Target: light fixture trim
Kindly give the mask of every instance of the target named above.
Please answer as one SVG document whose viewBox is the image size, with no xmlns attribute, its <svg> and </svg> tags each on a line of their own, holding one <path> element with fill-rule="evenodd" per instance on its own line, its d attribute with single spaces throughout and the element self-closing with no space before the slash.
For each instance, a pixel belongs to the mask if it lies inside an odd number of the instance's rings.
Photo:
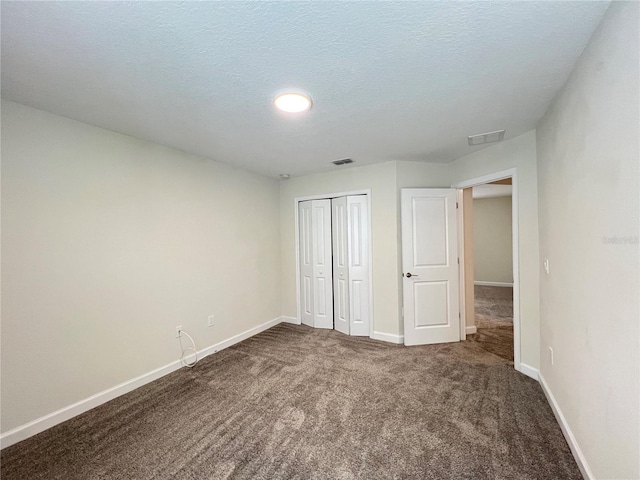
<svg viewBox="0 0 640 480">
<path fill-rule="evenodd" d="M 313 106 L 313 102 L 310 95 L 306 92 L 298 89 L 286 89 L 280 91 L 274 95 L 273 104 L 279 110 L 285 113 L 290 113 L 292 114 L 308 112 Z"/>
</svg>

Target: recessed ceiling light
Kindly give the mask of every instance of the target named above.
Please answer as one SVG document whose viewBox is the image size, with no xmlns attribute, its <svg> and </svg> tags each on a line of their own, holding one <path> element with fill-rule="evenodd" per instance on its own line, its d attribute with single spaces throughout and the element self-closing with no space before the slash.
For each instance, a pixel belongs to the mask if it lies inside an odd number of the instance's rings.
<svg viewBox="0 0 640 480">
<path fill-rule="evenodd" d="M 299 113 L 307 111 L 312 107 L 312 101 L 309 95 L 300 91 L 283 91 L 276 95 L 274 99 L 274 105 L 280 110 L 289 113 Z"/>
</svg>

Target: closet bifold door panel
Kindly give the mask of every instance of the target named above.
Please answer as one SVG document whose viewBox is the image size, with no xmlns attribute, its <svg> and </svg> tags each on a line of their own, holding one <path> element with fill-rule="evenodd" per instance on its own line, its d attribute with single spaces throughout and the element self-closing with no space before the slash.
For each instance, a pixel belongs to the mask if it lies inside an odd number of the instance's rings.
<svg viewBox="0 0 640 480">
<path fill-rule="evenodd" d="M 334 308 L 335 329 L 346 334 L 360 336 L 370 336 L 369 267 L 369 239 L 367 197 L 363 195 L 336 197 L 332 201 L 333 272 Z"/>
<path fill-rule="evenodd" d="M 364 194 L 326 199 L 302 201 L 298 205 L 300 286 L 300 312 L 302 324 L 317 328 L 334 329 L 348 335 L 369 336 L 371 319 L 370 304 L 369 226 L 368 197 Z"/>
<path fill-rule="evenodd" d="M 345 334 L 350 334 L 350 304 L 348 283 L 349 279 L 348 244 L 348 237 L 347 230 L 348 226 L 347 211 L 347 197 L 332 198 L 332 227 L 333 249 L 333 269 L 334 275 L 333 279 L 334 301 L 334 318 L 335 330 Z"/>
<path fill-rule="evenodd" d="M 369 245 L 368 204 L 366 195 L 346 196 L 347 212 L 347 235 L 348 265 L 349 315 L 350 335 L 359 336 L 370 336 L 370 322 L 371 314 L 370 310 L 369 259 Z"/>
<path fill-rule="evenodd" d="M 304 201 L 299 203 L 299 246 L 301 323 L 316 328 L 333 329 L 332 253 L 331 226 L 331 203 L 329 199 Z"/>
<path fill-rule="evenodd" d="M 313 288 L 313 251 L 312 244 L 313 240 L 312 223 L 312 201 L 299 202 L 299 244 L 300 286 L 300 303 L 301 323 L 310 327 L 314 327 Z"/>
<path fill-rule="evenodd" d="M 331 202 L 328 198 L 321 200 L 312 200 L 312 231 L 313 235 L 312 248 L 313 272 L 313 306 L 314 328 L 321 328 L 334 329 L 333 320 L 332 255 L 331 224 Z"/>
</svg>

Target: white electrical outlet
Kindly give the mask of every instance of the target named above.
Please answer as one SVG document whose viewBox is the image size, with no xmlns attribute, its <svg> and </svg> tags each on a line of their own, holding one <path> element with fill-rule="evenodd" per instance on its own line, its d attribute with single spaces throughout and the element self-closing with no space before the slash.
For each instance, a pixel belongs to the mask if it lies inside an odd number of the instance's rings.
<svg viewBox="0 0 640 480">
<path fill-rule="evenodd" d="M 554 354 L 553 349 L 550 345 L 549 347 L 550 357 L 550 362 L 553 367 L 554 364 Z"/>
<path fill-rule="evenodd" d="M 209 327 L 213 327 L 214 325 L 214 315 L 210 315 L 209 317 L 208 315 L 208 325 Z"/>
<path fill-rule="evenodd" d="M 179 338 L 181 335 L 182 330 L 182 326 L 180 325 L 178 326 L 176 326 L 176 338 Z"/>
</svg>

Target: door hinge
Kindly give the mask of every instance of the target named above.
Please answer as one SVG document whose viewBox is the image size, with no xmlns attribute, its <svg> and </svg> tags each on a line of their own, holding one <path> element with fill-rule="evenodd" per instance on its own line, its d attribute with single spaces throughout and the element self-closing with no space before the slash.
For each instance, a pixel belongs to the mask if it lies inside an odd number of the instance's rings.
<svg viewBox="0 0 640 480">
<path fill-rule="evenodd" d="M 459 256 L 457 260 L 458 266 L 460 263 L 460 261 Z"/>
<path fill-rule="evenodd" d="M 460 208 L 459 207 L 459 205 L 457 201 L 456 203 L 456 209 Z"/>
</svg>

